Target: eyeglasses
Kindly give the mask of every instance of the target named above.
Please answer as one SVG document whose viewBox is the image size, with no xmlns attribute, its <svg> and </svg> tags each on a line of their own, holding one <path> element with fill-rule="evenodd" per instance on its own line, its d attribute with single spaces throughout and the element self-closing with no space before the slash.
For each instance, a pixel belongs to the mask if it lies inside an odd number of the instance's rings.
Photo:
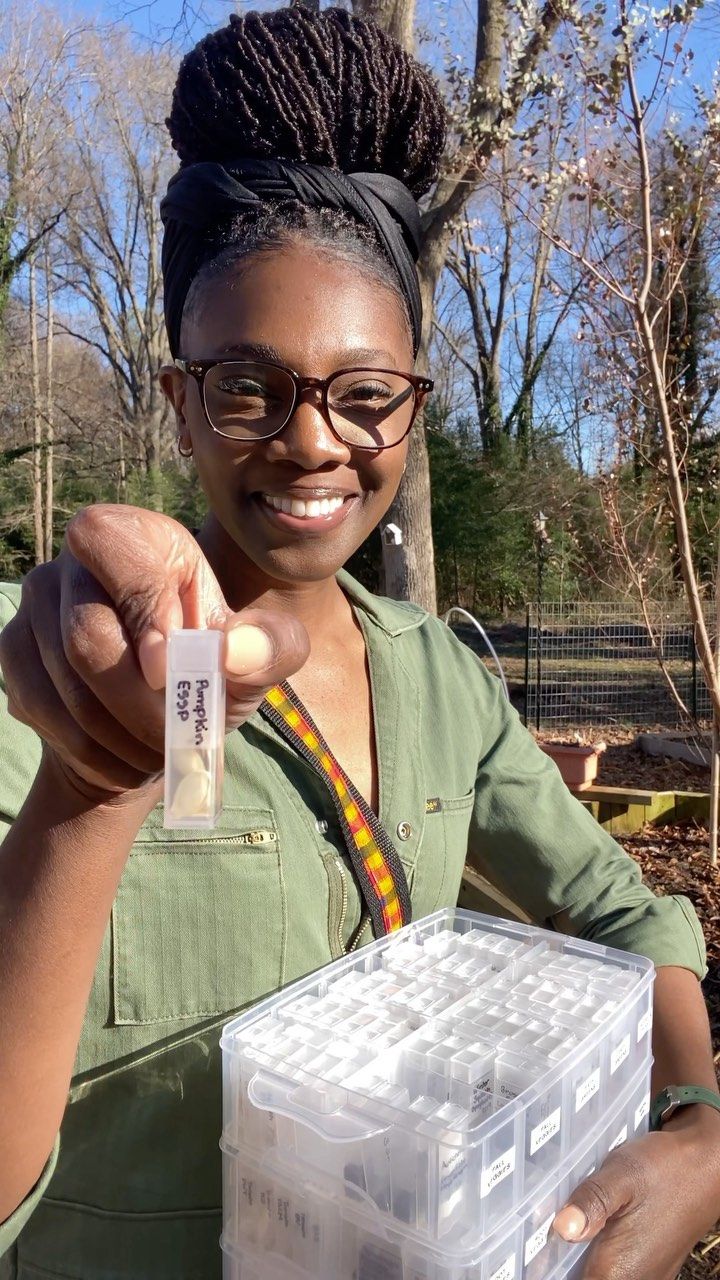
<svg viewBox="0 0 720 1280">
<path fill-rule="evenodd" d="M 407 436 L 422 402 L 423 395 L 433 389 L 434 381 L 416 375 L 383 369 L 340 369 L 326 379 L 301 376 L 289 368 L 272 362 L 175 359 L 175 365 L 197 381 L 206 417 L 211 428 L 220 435 L 237 441 L 252 442 L 269 439 L 280 434 L 290 421 L 302 392 L 309 388 L 321 391 L 322 412 L 335 437 L 354 448 L 376 451 L 396 446 Z"/>
</svg>

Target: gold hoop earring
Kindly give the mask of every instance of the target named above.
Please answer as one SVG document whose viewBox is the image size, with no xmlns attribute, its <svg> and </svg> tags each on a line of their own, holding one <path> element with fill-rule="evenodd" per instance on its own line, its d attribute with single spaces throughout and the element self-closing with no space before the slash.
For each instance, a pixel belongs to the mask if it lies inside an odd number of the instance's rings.
<svg viewBox="0 0 720 1280">
<path fill-rule="evenodd" d="M 192 457 L 193 452 L 192 445 L 188 450 L 184 450 L 179 440 L 178 443 L 178 451 L 181 457 L 186 458 Z"/>
</svg>

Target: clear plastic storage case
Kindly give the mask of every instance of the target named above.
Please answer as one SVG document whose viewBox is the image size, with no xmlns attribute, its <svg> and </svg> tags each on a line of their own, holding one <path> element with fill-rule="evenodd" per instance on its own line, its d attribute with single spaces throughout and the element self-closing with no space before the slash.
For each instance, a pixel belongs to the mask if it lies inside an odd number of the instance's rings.
<svg viewBox="0 0 720 1280">
<path fill-rule="evenodd" d="M 550 1229 L 554 1215 L 574 1188 L 615 1146 L 648 1128 L 653 965 L 642 958 L 532 927 L 456 910 L 437 913 L 334 963 L 228 1024 L 222 1036 L 224 1084 L 224 1273 L 235 1280 L 307 1277 L 337 1280 L 554 1280 L 572 1276 L 582 1247 L 565 1245 Z"/>
</svg>

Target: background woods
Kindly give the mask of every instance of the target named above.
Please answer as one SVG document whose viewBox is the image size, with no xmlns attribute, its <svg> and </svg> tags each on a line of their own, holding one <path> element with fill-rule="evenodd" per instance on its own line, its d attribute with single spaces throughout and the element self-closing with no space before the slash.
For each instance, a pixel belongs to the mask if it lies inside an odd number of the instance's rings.
<svg viewBox="0 0 720 1280">
<path fill-rule="evenodd" d="M 559 596 L 672 595 L 688 584 L 684 521 L 698 596 L 714 581 L 717 512 L 718 284 L 718 93 L 709 52 L 720 39 L 712 10 L 644 8 L 576 0 L 481 0 L 474 11 L 439 0 L 355 0 L 357 12 L 370 13 L 433 66 L 446 92 L 453 122 L 441 180 L 425 202 L 421 277 L 426 310 L 421 362 L 432 371 L 438 389 L 413 440 L 410 464 L 393 516 L 404 532 L 403 591 L 431 608 L 460 603 L 476 611 L 508 613 L 537 593 L 536 516 L 548 517 L 543 589 Z M 13 578 L 56 550 L 67 517 L 79 503 L 95 500 L 142 502 L 197 522 L 202 503 L 191 473 L 179 458 L 155 374 L 165 355 L 159 259 L 158 201 L 174 164 L 163 123 L 179 52 L 225 15 L 225 6 L 171 13 L 159 0 L 103 23 L 84 8 L 48 3 L 31 12 L 14 0 L 0 0 L 0 406 L 0 571 Z M 379 544 L 372 540 L 352 566 L 372 585 L 381 585 Z"/>
</svg>

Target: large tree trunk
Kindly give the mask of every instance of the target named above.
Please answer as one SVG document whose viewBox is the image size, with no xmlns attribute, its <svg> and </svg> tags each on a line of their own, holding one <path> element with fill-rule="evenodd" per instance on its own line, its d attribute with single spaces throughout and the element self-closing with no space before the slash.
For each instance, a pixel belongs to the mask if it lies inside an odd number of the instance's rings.
<svg viewBox="0 0 720 1280">
<path fill-rule="evenodd" d="M 499 144 L 494 128 L 502 118 L 513 118 L 524 98 L 532 71 L 560 21 L 553 0 L 546 0 L 539 23 L 530 33 L 518 60 L 513 88 L 503 104 L 501 93 L 506 14 L 504 0 L 478 0 L 476 54 L 473 87 L 464 137 L 451 169 L 440 177 L 423 221 L 423 245 L 418 266 L 424 314 L 423 339 L 418 356 L 418 368 L 426 372 L 435 294 L 458 218 L 480 181 L 482 165 Z M 404 585 L 405 596 L 431 611 L 436 612 L 436 590 L 430 504 L 430 474 L 425 440 L 420 420 L 411 435 L 406 473 L 388 518 L 402 529 L 405 562 Z M 371 17 L 400 38 L 412 52 L 416 0 L 352 0 L 355 12 Z"/>
<path fill-rule="evenodd" d="M 414 0 L 362 0 L 361 4 L 356 3 L 354 7 L 366 17 L 372 19 L 384 30 L 410 52 L 414 50 L 414 29 L 415 7 Z"/>
<path fill-rule="evenodd" d="M 436 611 L 434 555 L 431 520 L 431 504 L 429 462 L 422 422 L 418 421 L 411 434 L 405 476 L 387 518 L 402 530 L 403 541 L 401 546 L 393 547 L 393 575 L 386 574 L 386 591 L 395 598 L 413 601 L 432 613 Z"/>
</svg>

